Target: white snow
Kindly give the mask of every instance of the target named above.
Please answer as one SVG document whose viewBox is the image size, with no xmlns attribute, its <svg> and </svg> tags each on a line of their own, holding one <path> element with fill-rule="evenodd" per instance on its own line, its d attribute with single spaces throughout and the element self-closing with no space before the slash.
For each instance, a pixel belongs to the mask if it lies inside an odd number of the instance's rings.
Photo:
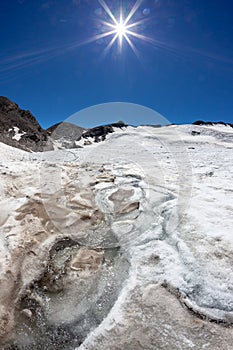
<svg viewBox="0 0 233 350">
<path fill-rule="evenodd" d="M 124 323 L 125 305 L 135 288 L 142 289 L 151 284 L 161 285 L 166 284 L 169 290 L 178 290 L 183 303 L 195 312 L 217 321 L 233 321 L 233 272 L 232 268 L 233 250 L 233 192 L 232 188 L 233 168 L 233 129 L 222 126 L 196 126 L 184 125 L 157 128 L 147 126 L 120 130 L 108 135 L 105 142 L 89 145 L 79 149 L 53 151 L 40 154 L 31 154 L 0 144 L 1 160 L 0 172 L 1 182 L 1 204 L 4 209 L 0 215 L 1 244 L 0 259 L 2 263 L 10 253 L 4 244 L 4 236 L 7 242 L 8 228 L 15 236 L 15 244 L 21 240 L 22 228 L 16 221 L 17 209 L 27 200 L 26 195 L 31 197 L 44 190 L 50 196 L 69 184 L 81 182 L 88 185 L 90 181 L 87 173 L 86 178 L 71 177 L 73 169 L 103 167 L 115 178 L 114 183 L 101 181 L 95 187 L 95 203 L 106 215 L 108 224 L 130 262 L 130 270 L 128 278 L 123 286 L 118 298 L 111 311 L 99 327 L 94 330 L 78 349 L 97 349 L 99 336 L 108 337 L 108 332 L 118 323 Z M 122 217 L 114 216 L 112 203 L 109 199 L 116 189 L 135 190 L 132 200 L 140 203 L 139 210 Z M 195 338 L 182 335 L 179 339 L 182 348 L 196 348 Z M 80 200 L 80 193 L 73 193 L 73 199 Z M 210 349 L 212 345 L 206 342 L 202 348 Z M 155 256 L 158 264 L 149 263 Z M 16 130 L 17 140 L 23 135 Z M 199 131 L 200 135 L 191 135 L 192 131 Z M 46 178 L 46 187 L 42 187 L 42 180 Z M 60 221 L 66 213 L 61 211 Z"/>
<path fill-rule="evenodd" d="M 24 134 L 26 134 L 26 132 L 20 132 L 22 133 L 18 132 L 21 130 L 17 127 L 12 127 L 14 128 L 9 129 L 9 132 L 13 130 L 12 129 L 14 130 L 14 136 L 12 136 L 12 139 L 14 139 L 18 141 L 19 141 Z"/>
</svg>

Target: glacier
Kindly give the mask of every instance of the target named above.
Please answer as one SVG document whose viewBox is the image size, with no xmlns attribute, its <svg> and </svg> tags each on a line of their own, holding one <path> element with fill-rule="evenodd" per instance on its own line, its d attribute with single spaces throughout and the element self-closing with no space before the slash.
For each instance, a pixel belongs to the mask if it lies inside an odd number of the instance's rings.
<svg viewBox="0 0 233 350">
<path fill-rule="evenodd" d="M 233 240 L 232 233 L 233 191 L 232 186 L 233 164 L 233 128 L 221 125 L 171 125 L 158 128 L 150 126 L 126 127 L 108 135 L 105 141 L 98 143 L 80 144 L 81 148 L 29 153 L 0 143 L 0 178 L 1 207 L 0 218 L 0 343 L 2 349 L 75 349 L 86 350 L 133 349 L 233 349 Z"/>
</svg>

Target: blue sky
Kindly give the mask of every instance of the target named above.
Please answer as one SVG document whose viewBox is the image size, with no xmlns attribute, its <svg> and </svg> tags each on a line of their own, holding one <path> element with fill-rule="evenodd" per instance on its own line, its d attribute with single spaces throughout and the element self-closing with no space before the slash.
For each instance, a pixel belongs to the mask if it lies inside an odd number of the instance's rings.
<svg viewBox="0 0 233 350">
<path fill-rule="evenodd" d="M 0 2 L 0 41 L 1 45 L 0 62 L 0 95 L 6 96 L 17 103 L 23 108 L 30 109 L 44 127 L 66 119 L 78 111 L 100 103 L 115 102 L 126 102 L 140 104 L 157 111 L 172 123 L 189 123 L 197 119 L 233 122 L 233 23 L 232 19 L 233 5 L 232 0 L 144 0 L 132 18 L 131 23 L 144 20 L 134 30 L 139 34 L 151 38 L 147 41 L 131 37 L 132 41 L 139 53 L 138 58 L 124 40 L 121 53 L 116 43 L 104 56 L 105 49 L 112 37 L 108 37 L 86 43 L 91 38 L 104 32 L 102 21 L 110 20 L 97 0 L 12 0 Z M 130 1 L 105 0 L 113 13 L 118 17 L 119 10 L 121 3 L 125 17 L 137 0 Z M 153 119 L 143 117 L 136 122 L 141 124 L 153 123 Z M 92 122 L 87 116 L 86 125 Z M 102 122 L 93 120 L 94 125 Z"/>
</svg>

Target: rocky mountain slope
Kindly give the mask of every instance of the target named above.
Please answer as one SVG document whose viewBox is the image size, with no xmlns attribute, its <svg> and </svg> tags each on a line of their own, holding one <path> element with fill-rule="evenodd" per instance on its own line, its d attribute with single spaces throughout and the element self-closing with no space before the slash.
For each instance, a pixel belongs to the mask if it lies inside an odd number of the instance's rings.
<svg viewBox="0 0 233 350">
<path fill-rule="evenodd" d="M 120 350 L 152 350 L 205 349 L 209 350 L 232 349 L 233 339 L 233 247 L 232 230 L 233 194 L 232 190 L 233 162 L 233 128 L 222 125 L 185 125 L 154 128 L 149 126 L 120 128 L 107 134 L 104 142 L 94 142 L 81 148 L 57 150 L 38 153 L 29 153 L 0 143 L 0 194 L 1 202 L 0 223 L 0 349 L 35 350 L 43 349 L 58 350 Z"/>
<path fill-rule="evenodd" d="M 74 124 L 67 122 L 58 123 L 50 127 L 46 130 L 43 129 L 30 111 L 23 110 L 15 103 L 11 101 L 6 97 L 0 96 L 0 142 L 2 142 L 9 145 L 23 150 L 39 152 L 57 149 L 64 149 L 77 148 L 84 144 L 90 144 L 93 142 L 99 142 L 105 140 L 108 134 L 114 132 L 114 128 L 121 128 L 127 126 L 122 122 L 120 122 L 107 125 L 99 126 L 89 129 L 84 129 Z"/>
<path fill-rule="evenodd" d="M 0 96 L 0 142 L 3 142 L 11 146 L 15 147 L 29 151 L 38 151 L 49 150 L 53 149 L 51 144 L 49 142 L 47 132 L 41 128 L 35 117 L 28 111 L 20 109 L 18 105 L 5 97 Z"/>
</svg>

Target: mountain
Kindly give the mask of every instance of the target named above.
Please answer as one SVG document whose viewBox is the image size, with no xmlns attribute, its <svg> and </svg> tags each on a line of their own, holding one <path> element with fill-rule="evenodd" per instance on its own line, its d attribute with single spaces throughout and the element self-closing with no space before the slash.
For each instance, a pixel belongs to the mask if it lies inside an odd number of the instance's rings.
<svg viewBox="0 0 233 350">
<path fill-rule="evenodd" d="M 74 124 L 66 122 L 62 122 L 54 125 L 46 130 L 50 138 L 53 142 L 54 149 L 60 149 L 77 148 L 94 143 L 97 143 L 106 140 L 107 135 L 113 133 L 118 129 L 126 128 L 128 126 L 124 122 L 120 121 L 119 122 L 95 127 L 87 129 L 82 128 Z"/>
<path fill-rule="evenodd" d="M 46 131 L 48 136 L 52 142 L 53 144 L 53 148 L 56 149 L 69 149 L 76 148 L 80 147 L 77 142 L 81 139 L 83 132 L 83 128 L 80 127 L 76 125 L 66 122 L 61 122 L 49 127 Z"/>
<path fill-rule="evenodd" d="M 34 116 L 27 110 L 23 110 L 15 103 L 11 101 L 6 97 L 0 96 L 0 141 L 14 147 L 29 151 L 38 151 L 49 150 L 53 149 L 52 145 L 49 141 L 47 133 L 40 125 Z"/>
<path fill-rule="evenodd" d="M 92 142 L 91 146 L 71 149 L 59 149 L 49 152 L 26 152 L 0 143 L 0 267 L 0 348 L 4 350 L 16 349 L 84 350 L 151 350 L 204 349 L 208 350 L 231 349 L 233 342 L 233 239 L 232 235 L 233 219 L 233 193 L 232 189 L 233 167 L 233 128 L 225 125 L 172 125 L 159 128 L 148 126 L 111 128 L 92 130 L 76 143 Z M 96 137 L 101 138 L 109 130 L 104 142 L 94 142 Z M 79 135 L 77 129 L 74 133 L 74 139 Z"/>
<path fill-rule="evenodd" d="M 11 146 L 24 150 L 37 152 L 48 151 L 56 149 L 78 148 L 85 144 L 89 144 L 104 141 L 109 133 L 113 133 L 116 128 L 122 128 L 127 126 L 123 122 L 119 122 L 107 125 L 103 125 L 88 129 L 84 129 L 74 124 L 67 122 L 58 123 L 44 130 L 30 111 L 21 109 L 17 104 L 11 101 L 7 97 L 0 96 L 0 141 Z"/>
</svg>

